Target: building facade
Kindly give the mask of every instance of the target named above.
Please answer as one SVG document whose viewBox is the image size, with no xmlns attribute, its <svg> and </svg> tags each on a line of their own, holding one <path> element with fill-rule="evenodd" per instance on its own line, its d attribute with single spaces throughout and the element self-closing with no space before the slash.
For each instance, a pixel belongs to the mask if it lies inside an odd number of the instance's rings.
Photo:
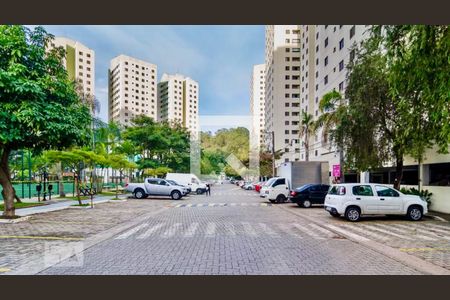
<svg viewBox="0 0 450 300">
<path fill-rule="evenodd" d="M 125 126 L 130 125 L 132 118 L 142 114 L 152 118 L 157 122 L 158 116 L 157 89 L 157 66 L 148 62 L 124 55 L 119 55 L 111 60 L 109 70 L 108 87 L 108 97 L 109 121 L 115 121 Z"/>
<path fill-rule="evenodd" d="M 274 148 L 275 152 L 281 153 L 281 158 L 276 160 L 277 167 L 281 162 L 299 160 L 299 130 L 300 108 L 300 78 L 301 56 L 301 40 L 300 25 L 267 25 L 265 29 L 265 68 L 266 72 L 265 89 L 265 145 L 269 151 Z"/>
<path fill-rule="evenodd" d="M 319 103 L 325 94 L 334 90 L 339 91 L 344 98 L 345 92 L 347 71 L 346 66 L 354 55 L 351 48 L 366 38 L 368 26 L 360 25 L 301 25 L 301 33 L 301 112 L 305 112 L 313 116 L 316 121 L 321 114 L 319 107 Z M 315 161 L 328 161 L 330 166 L 330 173 L 334 165 L 339 164 L 339 154 L 326 138 L 321 129 L 314 135 L 310 136 L 309 141 L 309 159 Z M 304 140 L 300 140 L 300 160 L 305 160 L 306 152 Z"/>
<path fill-rule="evenodd" d="M 255 144 L 260 145 L 263 143 L 265 135 L 265 69 L 265 64 L 254 65 L 253 67 L 250 85 L 250 109 L 252 117 L 252 133 L 255 139 Z"/>
<path fill-rule="evenodd" d="M 191 137 L 198 138 L 199 124 L 199 84 L 195 80 L 180 74 L 169 75 L 164 73 L 158 85 L 157 91 L 158 99 L 158 120 L 178 123 L 189 130 L 191 134 Z"/>
<path fill-rule="evenodd" d="M 63 47 L 66 52 L 66 56 L 64 60 L 64 65 L 71 80 L 76 80 L 80 85 L 84 94 L 89 95 L 95 95 L 95 52 L 81 43 L 64 37 L 56 37 L 52 42 L 52 47 Z"/>
</svg>

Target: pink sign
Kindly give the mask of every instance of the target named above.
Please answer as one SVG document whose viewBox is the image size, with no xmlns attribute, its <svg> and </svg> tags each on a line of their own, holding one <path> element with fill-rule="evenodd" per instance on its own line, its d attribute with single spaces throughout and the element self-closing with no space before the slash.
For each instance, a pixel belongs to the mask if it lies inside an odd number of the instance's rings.
<svg viewBox="0 0 450 300">
<path fill-rule="evenodd" d="M 341 176 L 340 171 L 340 165 L 333 165 L 333 169 L 331 170 L 333 170 L 332 175 L 335 177 L 339 177 Z"/>
</svg>

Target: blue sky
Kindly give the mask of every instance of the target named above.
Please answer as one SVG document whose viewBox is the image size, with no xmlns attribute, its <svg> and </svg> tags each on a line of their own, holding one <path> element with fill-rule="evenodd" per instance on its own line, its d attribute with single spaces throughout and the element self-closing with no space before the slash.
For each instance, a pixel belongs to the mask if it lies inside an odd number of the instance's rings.
<svg viewBox="0 0 450 300">
<path fill-rule="evenodd" d="M 252 66 L 264 62 L 264 26 L 208 26 L 204 25 L 192 26 L 159 26 L 154 25 L 144 26 L 104 25 L 100 26 L 86 25 L 82 26 L 66 25 L 62 26 L 50 25 L 45 27 L 47 31 L 57 36 L 63 36 L 79 41 L 95 51 L 96 57 L 96 95 L 101 103 L 100 117 L 107 121 L 107 72 L 110 60 L 120 54 L 126 54 L 158 65 L 158 82 L 163 73 L 173 73 L 177 72 L 190 77 L 199 82 L 200 86 L 200 115 L 244 115 L 249 114 L 249 89 Z"/>
</svg>

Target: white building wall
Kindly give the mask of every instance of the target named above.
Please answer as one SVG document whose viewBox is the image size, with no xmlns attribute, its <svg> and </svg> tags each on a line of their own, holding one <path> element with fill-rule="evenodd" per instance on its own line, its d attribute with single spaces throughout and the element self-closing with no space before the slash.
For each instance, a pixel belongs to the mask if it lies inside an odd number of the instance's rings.
<svg viewBox="0 0 450 300">
<path fill-rule="evenodd" d="M 300 29 L 300 25 L 266 25 L 266 32 L 265 59 L 266 79 L 265 86 L 266 90 L 265 105 L 265 130 L 267 133 L 274 132 L 274 145 L 275 151 L 282 150 L 282 157 L 275 162 L 277 167 L 281 162 L 299 160 L 299 151 L 298 142 L 300 110 L 299 106 L 300 96 Z M 265 144 L 269 150 L 272 145 L 271 134 L 266 134 Z"/>
<path fill-rule="evenodd" d="M 261 64 L 253 66 L 252 74 L 250 86 L 250 107 L 252 118 L 252 126 L 253 134 L 256 139 L 256 144 L 261 145 L 264 140 L 265 113 L 265 64 Z"/>
<path fill-rule="evenodd" d="M 131 119 L 139 115 L 145 115 L 151 117 L 156 121 L 158 116 L 157 91 L 157 66 L 153 64 L 131 57 L 124 55 L 119 55 L 111 60 L 109 72 L 109 121 L 116 121 L 123 125 L 127 126 L 131 124 Z"/>
</svg>

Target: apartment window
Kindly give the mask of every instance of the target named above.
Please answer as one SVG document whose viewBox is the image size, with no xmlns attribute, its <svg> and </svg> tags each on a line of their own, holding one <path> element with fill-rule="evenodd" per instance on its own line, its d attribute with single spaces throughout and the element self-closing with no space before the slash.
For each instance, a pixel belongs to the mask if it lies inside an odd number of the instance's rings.
<svg viewBox="0 0 450 300">
<path fill-rule="evenodd" d="M 287 74 L 285 77 L 286 80 L 289 80 L 290 78 L 289 74 L 288 76 Z"/>
<path fill-rule="evenodd" d="M 289 65 L 288 67 L 287 65 L 285 68 L 286 71 L 289 71 L 290 69 Z"/>
<path fill-rule="evenodd" d="M 324 65 L 327 66 L 328 64 L 328 57 L 329 56 L 325 57 L 324 61 Z"/>
<path fill-rule="evenodd" d="M 320 64 L 319 63 L 319 59 L 317 57 L 316 59 L 316 65 Z"/>
<path fill-rule="evenodd" d="M 324 42 L 324 47 L 327 47 L 328 45 L 328 37 L 327 37 Z"/>
<path fill-rule="evenodd" d="M 289 98 L 289 94 L 286 93 L 285 96 L 285 98 Z"/>
<path fill-rule="evenodd" d="M 290 87 L 289 83 L 288 85 L 287 83 L 285 86 L 285 89 L 289 89 Z"/>
<path fill-rule="evenodd" d="M 89 58 L 92 56 L 88 53 L 87 56 Z"/>
<path fill-rule="evenodd" d="M 289 57 L 285 57 L 285 61 L 289 62 L 290 60 L 290 58 Z"/>
<path fill-rule="evenodd" d="M 324 78 L 324 83 L 325 85 L 328 84 L 328 76 L 327 74 Z"/>
<path fill-rule="evenodd" d="M 289 112 L 285 112 L 285 116 L 289 116 Z"/>
<path fill-rule="evenodd" d="M 81 55 L 82 57 L 83 53 L 84 52 L 79 51 L 79 55 Z"/>
<path fill-rule="evenodd" d="M 339 83 L 339 91 L 343 91 L 344 83 L 343 81 Z"/>
<path fill-rule="evenodd" d="M 289 107 L 289 103 L 287 101 L 285 104 L 285 107 Z"/>
<path fill-rule="evenodd" d="M 319 32 L 317 32 L 316 35 L 316 39 L 320 38 L 319 37 Z"/>
<path fill-rule="evenodd" d="M 289 121 L 285 121 L 285 125 L 289 125 Z"/>
<path fill-rule="evenodd" d="M 290 52 L 290 48 L 285 48 L 285 52 L 288 52 L 286 53 Z"/>
<path fill-rule="evenodd" d="M 344 62 L 342 59 L 339 63 L 339 71 L 342 71 L 344 68 Z"/>
<path fill-rule="evenodd" d="M 316 70 L 315 77 L 318 78 L 319 74 L 318 70 L 317 72 Z"/>
<path fill-rule="evenodd" d="M 290 34 L 290 30 L 286 30 L 285 32 L 286 34 Z"/>
<path fill-rule="evenodd" d="M 344 38 L 342 38 L 339 42 L 339 50 L 343 49 L 344 45 Z"/>
<path fill-rule="evenodd" d="M 290 43 L 290 39 L 286 39 L 285 41 L 286 43 Z"/>
<path fill-rule="evenodd" d="M 319 50 L 319 45 L 316 45 L 316 52 L 320 51 Z"/>
<path fill-rule="evenodd" d="M 300 48 L 292 48 L 292 52 L 300 52 Z"/>
<path fill-rule="evenodd" d="M 352 39 L 352 38 L 355 34 L 355 25 L 353 25 L 350 30 L 350 39 Z"/>
<path fill-rule="evenodd" d="M 355 49 L 352 49 L 350 53 L 350 61 L 352 62 L 354 60 L 355 56 Z"/>
</svg>

